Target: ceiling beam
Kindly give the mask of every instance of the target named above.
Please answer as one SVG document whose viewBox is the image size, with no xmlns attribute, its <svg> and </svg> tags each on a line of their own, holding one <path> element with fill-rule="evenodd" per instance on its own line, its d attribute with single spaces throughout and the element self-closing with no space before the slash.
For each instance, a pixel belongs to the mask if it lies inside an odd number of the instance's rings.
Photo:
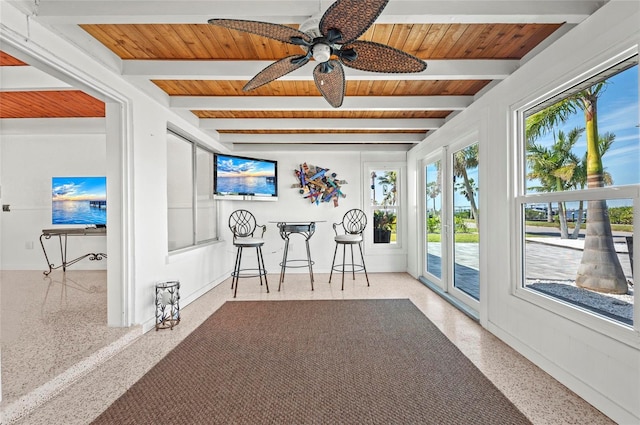
<svg viewBox="0 0 640 425">
<path fill-rule="evenodd" d="M 123 76 L 138 77 L 143 76 L 148 79 L 203 80 L 238 80 L 247 81 L 254 77 L 257 73 L 273 63 L 273 61 L 240 61 L 218 60 L 124 60 L 122 67 Z M 351 68 L 345 66 L 345 79 L 350 80 L 465 80 L 471 79 L 482 80 L 499 80 L 504 79 L 518 68 L 519 60 L 472 60 L 458 59 L 456 60 L 427 60 L 427 70 L 417 73 L 382 73 L 362 71 Z M 310 63 L 280 78 L 279 80 L 313 80 L 312 68 L 316 64 Z"/>
<path fill-rule="evenodd" d="M 331 119 L 327 118 L 315 119 L 298 118 L 294 119 L 262 119 L 254 118 L 216 119 L 206 118 L 199 120 L 201 129 L 228 130 L 341 130 L 420 130 L 437 129 L 443 125 L 445 119 L 418 119 L 414 118 L 406 119 Z"/>
<path fill-rule="evenodd" d="M 199 110 L 237 110 L 294 111 L 336 111 L 320 96 L 214 96 L 170 96 L 170 107 L 174 109 Z M 473 96 L 370 96 L 346 96 L 340 110 L 345 111 L 355 110 L 364 111 L 397 111 L 404 110 L 408 111 L 417 110 L 423 111 L 444 110 L 463 110 L 473 102 Z"/>
<path fill-rule="evenodd" d="M 5 135 L 20 135 L 24 134 L 31 135 L 36 134 L 40 135 L 75 134 L 105 134 L 106 130 L 106 123 L 105 118 L 12 118 L 8 119 L 0 119 L 0 134 Z"/>
<path fill-rule="evenodd" d="M 241 0 L 195 1 L 131 0 L 127 1 L 51 0 L 30 6 L 32 14 L 49 23 L 138 23 L 206 23 L 208 18 L 231 18 L 255 20 L 278 23 L 300 23 L 320 10 L 325 10 L 333 1 L 322 0 L 320 8 L 318 0 Z M 395 0 L 390 2 L 376 22 L 381 23 L 529 23 L 580 23 L 602 5 L 604 1 L 547 0 L 481 1 L 470 0 L 458 1 L 436 0 Z M 24 8 L 26 2 L 12 1 Z"/>
<path fill-rule="evenodd" d="M 74 89 L 72 86 L 34 67 L 28 66 L 3 66 L 0 75 L 0 87 L 2 91 L 20 91 L 35 90 L 39 91 L 62 90 L 70 90 Z"/>
<path fill-rule="evenodd" d="M 221 143 L 248 144 L 339 144 L 347 143 L 352 144 L 373 143 L 396 144 L 412 144 L 421 142 L 425 137 L 425 133 L 382 133 L 374 134 L 370 133 L 364 134 L 345 133 L 341 134 L 332 133 L 318 134 L 314 133 L 310 134 L 250 134 L 222 133 L 219 136 Z"/>
</svg>

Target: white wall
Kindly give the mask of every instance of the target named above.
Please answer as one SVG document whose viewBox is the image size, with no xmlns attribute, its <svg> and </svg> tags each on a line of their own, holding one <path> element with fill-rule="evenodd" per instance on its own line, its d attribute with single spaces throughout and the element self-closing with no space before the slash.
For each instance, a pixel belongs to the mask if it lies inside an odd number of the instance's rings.
<svg viewBox="0 0 640 425">
<path fill-rule="evenodd" d="M 253 211 L 259 222 L 267 225 L 266 244 L 263 252 L 268 272 L 278 272 L 284 245 L 275 223 L 280 220 L 314 220 L 318 222 L 316 233 L 309 242 L 317 273 L 329 272 L 334 249 L 332 223 L 340 222 L 347 209 L 361 208 L 368 199 L 369 191 L 363 193 L 362 168 L 364 162 L 398 160 L 404 163 L 404 152 L 368 152 L 365 156 L 357 150 L 336 152 L 323 151 L 275 152 L 241 152 L 245 155 L 278 160 L 279 174 L 279 201 L 220 201 L 220 235 L 226 242 L 199 249 L 223 256 L 228 261 L 221 261 L 222 268 L 217 273 L 204 266 L 207 277 L 201 284 L 218 280 L 230 271 L 235 250 L 227 243 L 231 236 L 227 223 L 230 212 L 241 207 Z M 74 134 L 70 127 L 69 134 L 43 135 L 3 135 L 1 148 L 4 154 L 2 166 L 3 202 L 11 204 L 11 212 L 4 214 L 2 224 L 5 236 L 2 240 L 2 267 L 6 270 L 46 270 L 46 264 L 38 239 L 42 229 L 51 227 L 51 176 L 100 176 L 106 174 L 104 134 Z M 183 274 L 176 265 L 195 255 L 191 253 L 169 254 L 167 250 L 166 197 L 166 132 L 161 122 L 156 122 L 156 136 L 150 137 L 150 148 L 142 161 L 136 164 L 136 197 L 140 199 L 136 204 L 136 230 L 153 233 L 153 238 L 141 242 L 139 268 L 151 257 L 162 260 L 171 272 L 156 264 L 150 268 L 160 270 L 150 279 L 180 278 Z M 331 203 L 313 204 L 301 197 L 296 188 L 290 188 L 297 181 L 292 171 L 304 162 L 328 168 L 348 183 L 341 188 L 347 196 L 341 199 L 337 208 Z M 406 271 L 406 258 L 403 252 L 398 254 L 364 251 L 370 272 Z M 106 252 L 106 239 L 99 237 L 73 237 L 69 244 L 69 259 L 87 252 Z M 305 258 L 303 238 L 294 237 L 290 245 L 290 258 Z M 73 266 L 74 269 L 104 269 L 106 262 L 82 261 Z M 59 265 L 59 253 L 53 240 L 46 244 L 51 259 Z M 306 269 L 288 269 L 287 273 L 306 273 Z M 369 217 L 369 229 L 373 223 Z M 19 158 L 30 158 L 26 162 Z"/>
<path fill-rule="evenodd" d="M 2 213 L 2 269 L 7 270 L 48 270 L 39 239 L 43 229 L 62 226 L 52 226 L 52 206 L 51 193 L 52 177 L 77 176 L 106 176 L 105 153 L 106 155 L 105 134 L 58 134 L 52 135 L 34 134 L 32 135 L 3 135 L 0 148 L 3 153 L 0 169 L 1 174 L 3 203 L 10 205 L 11 211 Z M 69 237 L 67 259 L 71 259 L 90 252 L 106 252 L 106 237 Z M 57 265 L 61 263 L 58 240 L 54 238 L 45 242 L 50 261 Z M 106 269 L 106 261 L 86 261 L 77 262 L 73 267 L 77 269 Z"/>
<path fill-rule="evenodd" d="M 159 95 L 153 99 L 125 80 L 115 71 L 95 60 L 89 52 L 83 52 L 16 8 L 6 2 L 2 2 L 2 25 L 0 29 L 3 40 L 3 49 L 29 57 L 41 69 L 109 103 L 107 110 L 120 112 L 119 120 L 122 131 L 114 128 L 119 125 L 107 126 L 115 130 L 116 134 L 107 134 L 106 139 L 120 145 L 114 152 L 113 159 L 120 162 L 116 167 L 107 158 L 107 175 L 116 168 L 122 179 L 120 191 L 122 209 L 120 226 L 109 228 L 109 235 L 121 234 L 116 240 L 120 245 L 122 270 L 116 274 L 109 270 L 109 292 L 116 294 L 116 301 L 123 305 L 122 320 L 114 323 L 131 324 L 143 324 L 145 329 L 150 329 L 154 321 L 153 295 L 155 282 L 180 278 L 183 306 L 225 278 L 228 263 L 226 243 L 209 245 L 179 255 L 169 256 L 167 248 L 166 195 L 166 128 L 171 124 L 213 149 L 227 151 L 226 147 L 198 128 L 196 118 L 179 116 L 170 111 L 168 96 Z M 3 161 L 7 161 L 9 154 L 3 151 Z M 118 311 L 108 315 L 118 318 Z M 112 291 L 111 284 L 120 286 Z"/>
<path fill-rule="evenodd" d="M 596 331 L 584 325 L 578 320 L 572 320 L 513 295 L 515 287 L 512 277 L 519 259 L 511 247 L 516 236 L 511 226 L 514 208 L 511 181 L 514 172 L 512 156 L 514 140 L 510 133 L 510 108 L 515 104 L 554 88 L 569 76 L 575 76 L 576 68 L 585 70 L 600 63 L 611 54 L 637 45 L 640 40 L 640 2 L 612 1 L 514 73 L 412 150 L 408 156 L 409 173 L 420 175 L 420 161 L 426 154 L 454 142 L 464 135 L 475 131 L 479 135 L 480 180 L 484 189 L 480 191 L 480 205 L 484 205 L 480 225 L 484 230 L 481 239 L 481 284 L 486 290 L 481 301 L 481 324 L 619 423 L 640 423 L 640 344 L 637 333 L 623 342 L 601 331 Z M 420 272 L 419 216 L 411 219 L 409 234 L 413 248 L 408 258 L 410 274 L 417 276 Z M 419 210 L 422 201 L 418 196 L 417 182 L 411 182 L 409 191 L 415 196 L 409 208 Z"/>
<path fill-rule="evenodd" d="M 136 323 L 150 323 L 153 319 L 152 286 L 157 281 L 177 279 L 181 281 L 181 294 L 185 304 L 228 276 L 232 267 L 235 251 L 230 242 L 231 236 L 227 223 L 229 214 L 235 209 L 244 208 L 253 211 L 259 222 L 267 225 L 266 244 L 263 252 L 269 273 L 278 273 L 284 245 L 275 223 L 280 220 L 318 220 L 317 230 L 310 243 L 315 273 L 329 273 L 334 248 L 332 223 L 339 222 L 349 208 L 362 208 L 370 192 L 363 192 L 362 167 L 365 162 L 394 161 L 405 162 L 405 152 L 361 152 L 355 149 L 336 152 L 303 149 L 295 152 L 243 152 L 239 154 L 277 160 L 279 172 L 279 201 L 219 201 L 219 221 L 221 242 L 181 253 L 168 253 L 166 190 L 166 121 L 150 120 L 149 116 L 156 117 L 163 113 L 160 108 L 154 112 L 146 107 L 136 126 L 145 121 L 144 137 L 136 137 L 136 162 L 134 166 L 135 196 L 135 227 L 137 235 L 146 235 L 144 239 L 136 238 L 135 251 L 135 272 Z M 51 176 L 106 175 L 105 134 L 75 134 L 71 127 L 68 134 L 3 135 L 0 148 L 3 153 L 0 179 L 3 183 L 3 202 L 11 204 L 12 212 L 3 214 L 2 227 L 2 269 L 46 270 L 46 263 L 38 239 L 42 229 L 51 227 Z M 346 195 L 335 208 L 332 203 L 313 204 L 301 197 L 296 188 L 290 187 L 297 182 L 293 172 L 303 162 L 329 168 L 348 183 L 341 188 Z M 406 271 L 405 252 L 364 251 L 369 272 Z M 69 259 L 88 252 L 106 252 L 106 239 L 101 237 L 73 237 L 69 243 Z M 305 258 L 303 239 L 294 236 L 290 245 L 290 258 Z M 106 262 L 87 261 L 76 262 L 73 269 L 105 269 Z M 59 265 L 59 254 L 54 240 L 47 242 L 49 258 Z M 306 269 L 288 269 L 286 273 L 307 273 Z M 244 261 L 251 265 L 253 253 L 247 252 Z"/>
<path fill-rule="evenodd" d="M 278 265 L 282 259 L 284 243 L 280 236 L 275 221 L 317 221 L 316 232 L 310 240 L 310 248 L 316 273 L 329 273 L 335 247 L 332 224 L 339 222 L 348 210 L 354 208 L 362 208 L 369 198 L 369 190 L 363 190 L 362 169 L 366 161 L 399 161 L 405 164 L 405 152 L 363 152 L 358 149 L 333 151 L 325 150 L 312 150 L 303 148 L 296 151 L 247 152 L 243 151 L 238 155 L 269 159 L 278 161 L 278 184 L 279 192 L 278 201 L 219 201 L 229 212 L 241 208 L 252 211 L 257 219 L 258 223 L 267 225 L 266 242 L 263 251 L 266 268 L 271 273 L 280 271 Z M 327 203 L 313 204 L 299 194 L 298 189 L 290 186 L 299 182 L 293 172 L 304 162 L 329 169 L 337 174 L 337 178 L 348 181 L 341 189 L 347 196 L 339 200 L 339 207 L 334 207 L 333 202 Z M 377 250 L 365 249 L 365 261 L 369 272 L 394 272 L 406 270 L 406 254 L 376 246 Z M 289 250 L 289 258 L 301 259 L 306 257 L 304 238 L 293 235 L 291 239 Z M 231 237 L 227 222 L 228 214 L 222 217 L 221 232 L 227 238 Z M 287 269 L 287 273 L 307 273 L 307 268 Z M 368 217 L 368 230 L 372 229 L 372 218 Z M 365 237 L 372 237 L 366 233 Z"/>
</svg>

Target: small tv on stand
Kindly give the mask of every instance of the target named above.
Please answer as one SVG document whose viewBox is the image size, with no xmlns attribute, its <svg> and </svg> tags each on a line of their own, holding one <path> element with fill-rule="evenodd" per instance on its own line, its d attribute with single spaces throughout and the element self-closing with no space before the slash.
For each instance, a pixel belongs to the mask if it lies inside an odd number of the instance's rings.
<svg viewBox="0 0 640 425">
<path fill-rule="evenodd" d="M 239 200 L 266 200 L 273 201 L 278 200 L 277 161 L 249 157 L 221 154 L 215 154 L 214 167 L 214 195 L 216 199 Z"/>
</svg>

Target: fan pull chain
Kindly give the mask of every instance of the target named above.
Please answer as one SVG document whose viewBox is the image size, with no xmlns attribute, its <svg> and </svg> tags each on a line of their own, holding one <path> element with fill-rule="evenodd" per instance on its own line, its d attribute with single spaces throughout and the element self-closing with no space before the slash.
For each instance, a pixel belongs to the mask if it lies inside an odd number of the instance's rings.
<svg viewBox="0 0 640 425">
<path fill-rule="evenodd" d="M 34 0 L 34 7 L 31 14 L 26 16 L 26 24 L 27 36 L 26 41 L 27 41 L 31 38 L 30 27 L 31 19 L 34 17 L 38 16 L 40 3 L 40 0 Z"/>
</svg>

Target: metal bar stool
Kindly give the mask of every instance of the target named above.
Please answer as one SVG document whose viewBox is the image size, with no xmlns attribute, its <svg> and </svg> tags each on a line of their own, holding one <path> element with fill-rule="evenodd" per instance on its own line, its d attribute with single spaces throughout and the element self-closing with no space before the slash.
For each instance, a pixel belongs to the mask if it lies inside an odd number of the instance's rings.
<svg viewBox="0 0 640 425">
<path fill-rule="evenodd" d="M 281 236 L 285 243 L 282 262 L 280 263 L 281 269 L 278 291 L 279 291 L 284 280 L 285 272 L 287 267 L 295 268 L 304 267 L 308 267 L 309 271 L 311 285 L 311 289 L 314 290 L 313 283 L 314 283 L 313 270 L 313 266 L 314 262 L 311 259 L 309 244 L 309 239 L 314 235 L 316 222 L 278 222 L 277 224 Z M 288 259 L 288 254 L 290 238 L 291 234 L 298 234 L 303 236 L 305 240 L 307 259 Z M 294 265 L 290 263 L 296 263 L 298 262 L 303 262 L 307 264 Z"/>
<path fill-rule="evenodd" d="M 334 239 L 336 243 L 330 274 L 329 283 L 331 283 L 332 274 L 334 270 L 341 271 L 334 265 L 339 244 L 343 246 L 342 265 L 341 269 L 342 273 L 342 290 L 344 290 L 344 276 L 345 266 L 351 266 L 353 279 L 355 280 L 355 271 L 364 271 L 368 287 L 369 283 L 362 248 L 363 237 L 362 235 L 367 223 L 367 219 L 365 213 L 359 209 L 353 209 L 346 212 L 341 223 L 333 223 L 333 228 L 336 235 Z M 359 248 L 362 264 L 355 264 L 353 250 L 353 245 L 357 244 Z M 346 246 L 349 245 L 351 250 L 351 263 L 346 265 Z M 340 225 L 343 230 L 344 234 L 339 234 L 337 229 Z"/>
<path fill-rule="evenodd" d="M 233 272 L 231 273 L 232 279 L 231 289 L 234 290 L 234 298 L 236 297 L 239 278 L 252 277 L 259 277 L 261 287 L 262 285 L 262 278 L 264 275 L 264 283 L 266 288 L 266 292 L 269 293 L 267 278 L 267 272 L 264 265 L 264 261 L 261 248 L 264 244 L 263 236 L 266 230 L 266 225 L 258 225 L 252 213 L 246 210 L 239 209 L 233 212 L 229 218 L 229 227 L 233 234 L 233 243 L 237 250 L 236 258 Z M 241 269 L 242 253 L 244 248 L 256 248 L 258 267 L 257 269 Z M 260 238 L 254 237 L 254 233 L 257 228 L 262 228 L 262 233 Z"/>
</svg>

